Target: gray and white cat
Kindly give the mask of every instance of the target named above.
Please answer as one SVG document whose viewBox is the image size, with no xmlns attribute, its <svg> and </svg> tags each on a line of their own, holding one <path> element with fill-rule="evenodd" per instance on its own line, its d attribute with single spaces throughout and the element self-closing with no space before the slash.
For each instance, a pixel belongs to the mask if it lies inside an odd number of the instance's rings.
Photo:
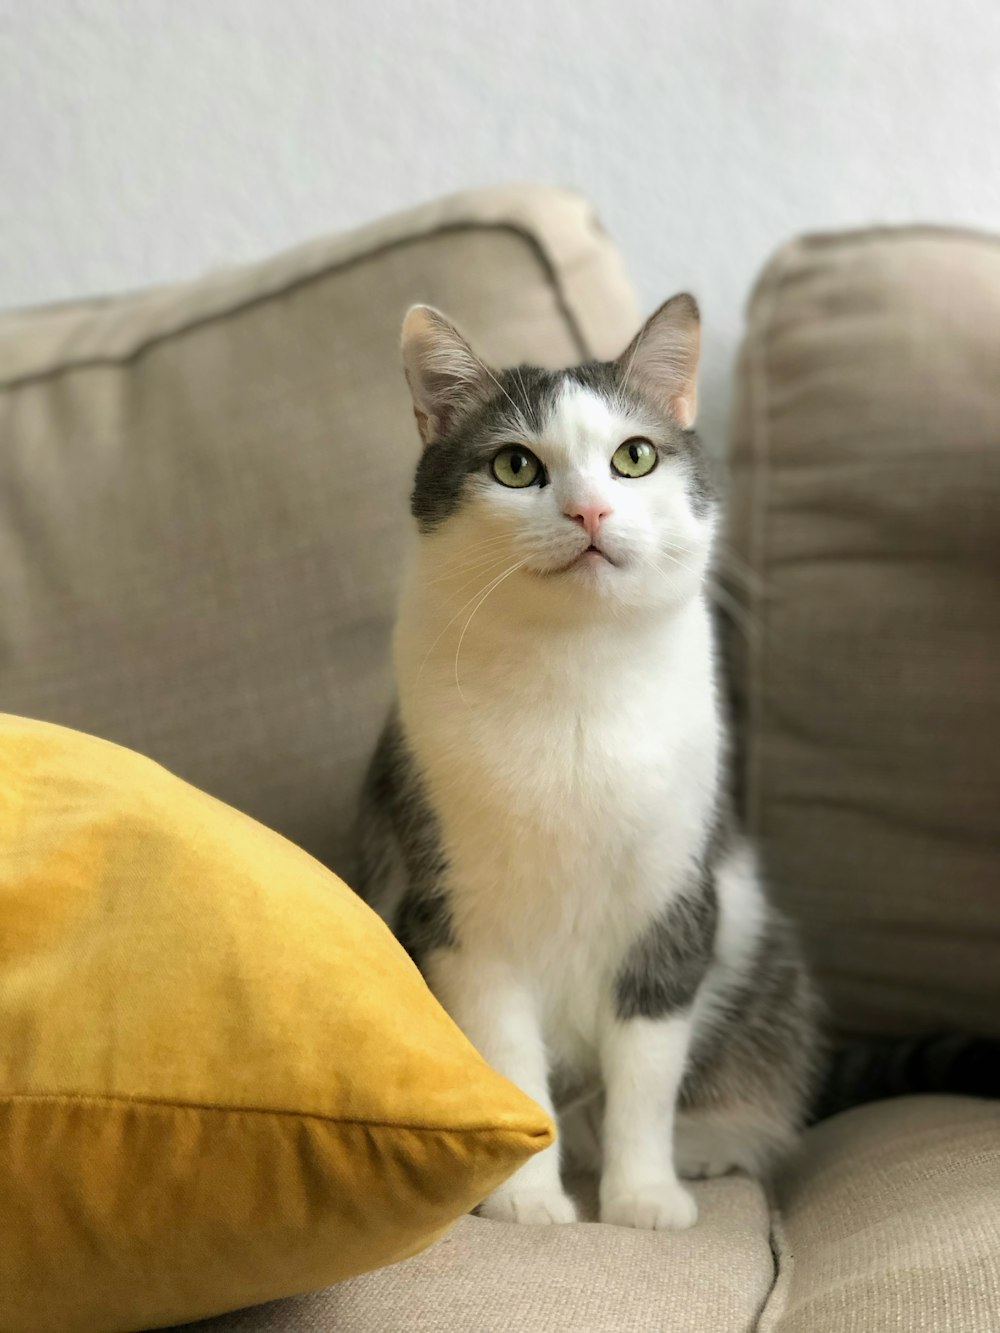
<svg viewBox="0 0 1000 1333">
<path fill-rule="evenodd" d="M 762 1174 L 796 1143 L 812 1094 L 819 1051 L 814 994 L 788 925 L 766 902 L 751 849 L 729 818 L 724 767 L 725 740 L 706 582 L 718 509 L 711 468 L 694 429 L 700 320 L 694 299 L 682 293 L 660 307 L 618 359 L 550 373 L 533 367 L 490 370 L 443 315 L 424 305 L 411 308 L 403 324 L 403 356 L 423 446 L 411 502 L 419 537 L 401 597 L 394 652 L 398 699 L 374 757 L 362 802 L 358 889 L 392 926 L 444 1006 L 488 1061 L 551 1112 L 589 1088 L 600 1088 L 600 1219 L 646 1229 L 690 1226 L 697 1206 L 680 1179 L 743 1169 Z M 537 1223 L 573 1221 L 577 1212 L 561 1181 L 558 1143 L 532 1159 L 482 1204 L 486 1217 Z"/>
</svg>

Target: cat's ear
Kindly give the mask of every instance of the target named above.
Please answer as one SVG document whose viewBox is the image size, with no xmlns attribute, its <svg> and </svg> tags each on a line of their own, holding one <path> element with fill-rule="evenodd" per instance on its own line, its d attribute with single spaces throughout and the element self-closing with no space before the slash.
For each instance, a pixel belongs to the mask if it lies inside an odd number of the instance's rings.
<svg viewBox="0 0 1000 1333">
<path fill-rule="evenodd" d="M 443 314 L 428 305 L 415 305 L 409 309 L 403 321 L 401 344 L 406 376 L 410 389 L 418 428 L 425 446 L 432 443 L 448 430 L 455 417 L 487 399 L 497 383 L 486 364 L 475 354 L 467 341 Z"/>
<path fill-rule="evenodd" d="M 623 383 L 632 384 L 686 429 L 694 424 L 697 405 L 697 373 L 700 350 L 700 317 L 696 300 L 686 292 L 672 297 L 653 313 L 615 364 Z"/>
</svg>

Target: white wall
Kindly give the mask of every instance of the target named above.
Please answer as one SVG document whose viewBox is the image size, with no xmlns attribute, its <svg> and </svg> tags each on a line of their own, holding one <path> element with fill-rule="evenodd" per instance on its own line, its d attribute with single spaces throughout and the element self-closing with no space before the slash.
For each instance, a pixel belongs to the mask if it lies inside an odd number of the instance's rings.
<svg viewBox="0 0 1000 1333">
<path fill-rule="evenodd" d="M 749 284 L 773 247 L 794 232 L 918 218 L 1000 228 L 1000 2 L 993 0 L 473 0 L 0 0 L 0 306 L 50 301 L 194 275 L 212 265 L 257 257 L 316 233 L 343 228 L 443 192 L 498 180 L 534 178 L 573 185 L 589 195 L 626 254 L 646 307 L 682 285 L 699 293 L 708 323 L 706 396 L 710 431 L 718 429 L 728 366 Z"/>
</svg>

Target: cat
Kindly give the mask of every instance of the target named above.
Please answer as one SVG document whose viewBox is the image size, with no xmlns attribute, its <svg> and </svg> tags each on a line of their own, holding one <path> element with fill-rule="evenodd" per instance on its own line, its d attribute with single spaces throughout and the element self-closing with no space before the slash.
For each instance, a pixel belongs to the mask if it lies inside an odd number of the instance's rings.
<svg viewBox="0 0 1000 1333">
<path fill-rule="evenodd" d="M 378 745 L 362 796 L 356 888 L 393 928 L 445 1008 L 487 1060 L 562 1122 L 560 1141 L 535 1156 L 481 1204 L 486 1217 L 539 1224 L 574 1221 L 578 1213 L 561 1180 L 560 1143 L 570 1137 L 586 1152 L 586 1125 L 597 1122 L 600 1220 L 652 1230 L 687 1227 L 696 1220 L 696 1202 L 682 1180 L 742 1169 L 761 1176 L 794 1148 L 807 1118 L 821 1063 L 818 1000 L 789 922 L 767 902 L 753 850 L 735 824 L 726 788 L 726 734 L 707 587 L 720 502 L 712 461 L 694 429 L 701 320 L 693 297 L 681 293 L 659 307 L 617 359 L 560 370 L 489 368 L 446 316 L 427 306 L 412 307 L 403 323 L 402 356 L 422 445 L 412 496 L 417 546 L 406 573 L 393 646 L 397 699 Z"/>
</svg>

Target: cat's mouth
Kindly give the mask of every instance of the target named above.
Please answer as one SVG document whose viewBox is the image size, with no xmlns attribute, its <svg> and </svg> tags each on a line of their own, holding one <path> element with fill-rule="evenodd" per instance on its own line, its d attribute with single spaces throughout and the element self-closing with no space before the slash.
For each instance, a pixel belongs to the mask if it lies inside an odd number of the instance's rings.
<svg viewBox="0 0 1000 1333">
<path fill-rule="evenodd" d="M 598 567 L 604 564 L 613 566 L 617 563 L 602 549 L 592 543 L 566 564 L 547 571 L 546 574 L 559 574 L 586 567 Z"/>
</svg>

